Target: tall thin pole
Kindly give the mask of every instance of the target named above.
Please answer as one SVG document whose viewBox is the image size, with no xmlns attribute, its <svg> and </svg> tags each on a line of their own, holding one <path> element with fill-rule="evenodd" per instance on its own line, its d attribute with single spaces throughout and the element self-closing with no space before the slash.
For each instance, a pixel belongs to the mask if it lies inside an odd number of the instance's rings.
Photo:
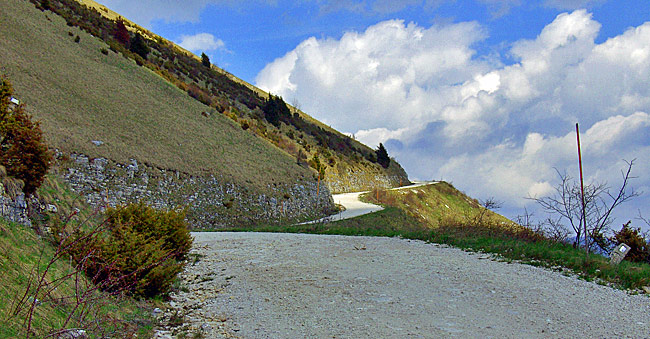
<svg viewBox="0 0 650 339">
<path fill-rule="evenodd" d="M 576 123 L 577 146 L 578 146 L 579 169 L 580 173 L 581 192 L 582 210 L 582 220 L 584 232 L 584 236 L 587 253 L 590 251 L 589 246 L 589 240 L 587 230 L 585 210 L 584 186 L 583 176 L 582 161 L 581 157 L 580 136 L 578 123 Z"/>
</svg>

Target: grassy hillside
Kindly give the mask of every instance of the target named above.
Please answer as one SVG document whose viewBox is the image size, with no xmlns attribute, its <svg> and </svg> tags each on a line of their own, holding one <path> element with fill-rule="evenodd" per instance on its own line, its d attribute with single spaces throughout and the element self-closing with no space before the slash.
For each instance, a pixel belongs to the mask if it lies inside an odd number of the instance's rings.
<svg viewBox="0 0 650 339">
<path fill-rule="evenodd" d="M 435 228 L 453 223 L 458 224 L 476 225 L 489 223 L 506 227 L 518 227 L 515 223 L 500 215 L 483 207 L 478 201 L 461 192 L 447 182 L 438 182 L 433 184 L 407 189 L 374 191 L 361 197 L 368 202 L 396 207 L 405 211 L 411 216 L 421 221 L 426 227 Z"/>
<path fill-rule="evenodd" d="M 64 20 L 48 11 L 42 12 L 26 1 L 14 0 L 0 2 L 0 60 L 2 71 L 12 79 L 17 97 L 28 104 L 30 113 L 41 121 L 48 141 L 52 146 L 68 152 L 81 152 L 93 157 L 103 156 L 124 163 L 133 158 L 160 168 L 174 169 L 193 174 L 218 173 L 237 182 L 247 182 L 259 187 L 265 187 L 275 182 L 294 183 L 296 178 L 312 177 L 309 171 L 295 164 L 295 159 L 261 139 L 245 131 L 230 119 L 220 114 L 214 114 L 206 117 L 201 114 L 209 109 L 154 73 L 111 51 L 104 55 L 101 50 L 109 48 L 104 42 L 74 27 L 67 26 Z M 104 142 L 100 147 L 93 144 L 92 140 Z M 76 36 L 81 37 L 78 43 L 74 42 Z"/>
<path fill-rule="evenodd" d="M 279 123 L 272 123 L 265 108 L 268 94 L 215 66 L 207 67 L 194 55 L 171 42 L 124 19 L 131 36 L 142 35 L 150 52 L 140 56 L 114 37 L 120 15 L 91 0 L 48 0 L 50 11 L 37 12 L 18 0 L 4 4 L 3 13 L 12 25 L 4 26 L 0 37 L 7 38 L 3 47 L 19 43 L 20 48 L 0 56 L 7 57 L 6 71 L 14 79 L 18 94 L 32 100 L 37 95 L 27 93 L 39 82 L 48 81 L 41 90 L 52 94 L 36 107 L 36 111 L 85 112 L 81 123 L 76 115 L 67 120 L 61 119 L 48 132 L 58 144 L 82 146 L 84 150 L 94 150 L 88 141 L 111 139 L 93 129 L 89 124 L 104 123 L 101 127 L 119 122 L 112 130 L 123 134 L 120 140 L 112 139 L 104 145 L 112 159 L 125 158 L 127 154 L 156 166 L 199 174 L 216 168 L 228 172 L 228 166 L 251 165 L 246 150 L 231 146 L 251 143 L 251 135 L 260 140 L 250 144 L 256 153 L 261 151 L 260 144 L 271 144 L 283 152 L 255 158 L 261 163 L 270 165 L 256 173 L 268 173 L 279 181 L 291 177 L 302 177 L 306 171 L 300 169 L 270 171 L 290 164 L 290 158 L 308 168 L 307 161 L 318 156 L 325 167 L 326 179 L 334 191 L 347 190 L 344 185 L 353 184 L 354 189 L 396 185 L 409 182 L 403 169 L 395 162 L 386 169 L 377 164 L 374 150 L 326 126 L 290 105 Z M 140 140 L 141 131 L 152 132 L 148 140 Z M 23 29 L 47 34 L 29 34 L 20 38 Z M 52 10 L 65 19 L 67 26 L 62 26 Z M 73 129 L 79 136 L 69 137 L 64 128 Z M 58 72 L 42 75 L 50 71 L 50 65 L 57 65 Z M 153 146 L 164 138 L 168 138 L 167 145 Z M 161 118 L 152 118 L 151 112 L 164 113 Z M 95 39 L 81 33 L 81 29 L 101 39 Z M 167 82 L 151 80 L 153 73 Z M 32 59 L 37 61 L 31 68 L 24 65 Z M 35 7 L 42 7 L 39 0 L 30 0 Z M 67 89 L 60 82 L 79 85 Z M 97 112 L 102 118 L 85 119 Z M 145 71 L 134 66 L 133 62 L 140 64 Z M 77 34 L 81 37 L 79 43 L 74 44 Z M 85 91 L 91 91 L 93 95 L 80 95 Z M 167 112 L 175 112 L 176 116 L 170 116 Z M 102 117 L 114 115 L 112 120 Z M 129 125 L 122 122 L 130 118 Z"/>
</svg>

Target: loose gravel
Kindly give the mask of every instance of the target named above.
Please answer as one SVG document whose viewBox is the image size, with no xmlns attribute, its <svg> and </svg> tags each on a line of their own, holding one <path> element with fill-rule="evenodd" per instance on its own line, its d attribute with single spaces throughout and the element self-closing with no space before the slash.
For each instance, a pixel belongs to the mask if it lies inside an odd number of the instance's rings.
<svg viewBox="0 0 650 339">
<path fill-rule="evenodd" d="M 188 266 L 183 276 L 183 291 L 172 296 L 172 311 L 185 312 L 185 329 L 203 332 L 204 337 L 271 338 L 597 338 L 650 338 L 650 299 L 645 295 L 634 295 L 558 272 L 528 265 L 498 261 L 485 254 L 467 252 L 446 246 L 396 238 L 257 233 L 192 233 L 195 238 L 193 253 L 203 256 L 199 261 Z M 160 338 L 175 332 L 173 327 L 159 333 Z"/>
</svg>

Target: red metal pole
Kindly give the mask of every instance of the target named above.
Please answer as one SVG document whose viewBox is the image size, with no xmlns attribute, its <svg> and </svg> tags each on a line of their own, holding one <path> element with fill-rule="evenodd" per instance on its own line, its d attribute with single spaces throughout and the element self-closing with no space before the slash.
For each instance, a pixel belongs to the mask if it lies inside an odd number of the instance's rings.
<svg viewBox="0 0 650 339">
<path fill-rule="evenodd" d="M 585 245 L 588 254 L 589 252 L 589 240 L 587 230 L 585 210 L 584 187 L 583 177 L 582 162 L 581 155 L 580 138 L 579 127 L 577 122 L 576 124 L 577 145 L 578 147 L 579 166 L 580 176 L 581 189 L 582 211 L 582 218 L 584 233 Z"/>
</svg>

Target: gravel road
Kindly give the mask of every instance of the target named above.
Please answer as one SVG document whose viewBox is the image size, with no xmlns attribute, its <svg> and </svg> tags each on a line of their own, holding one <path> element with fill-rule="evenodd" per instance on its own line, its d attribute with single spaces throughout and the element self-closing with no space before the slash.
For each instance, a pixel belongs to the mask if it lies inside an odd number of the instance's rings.
<svg viewBox="0 0 650 339">
<path fill-rule="evenodd" d="M 173 296 L 172 307 L 187 310 L 186 326 L 202 329 L 207 337 L 272 338 L 551 338 L 650 338 L 650 299 L 645 295 L 633 295 L 553 271 L 520 264 L 495 261 L 489 255 L 472 253 L 440 245 L 394 238 L 255 233 L 193 233 L 195 244 L 193 252 L 205 255 L 196 264 L 188 266 L 183 276 L 186 291 Z"/>
</svg>

